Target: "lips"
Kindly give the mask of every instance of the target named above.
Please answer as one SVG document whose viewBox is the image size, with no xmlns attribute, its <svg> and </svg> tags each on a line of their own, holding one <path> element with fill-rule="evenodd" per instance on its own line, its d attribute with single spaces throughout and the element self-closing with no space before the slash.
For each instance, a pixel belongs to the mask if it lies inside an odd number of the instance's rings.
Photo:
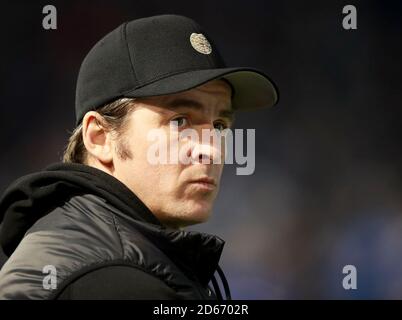
<svg viewBox="0 0 402 320">
<path fill-rule="evenodd" d="M 215 179 L 207 177 L 201 177 L 203 178 L 195 179 L 190 181 L 190 184 L 194 185 L 203 190 L 208 190 L 210 191 L 215 189 L 217 185 Z"/>
<path fill-rule="evenodd" d="M 202 183 L 209 184 L 215 186 L 216 186 L 216 184 L 215 179 L 207 177 L 203 177 L 203 178 L 196 179 L 191 181 L 191 183 Z"/>
</svg>

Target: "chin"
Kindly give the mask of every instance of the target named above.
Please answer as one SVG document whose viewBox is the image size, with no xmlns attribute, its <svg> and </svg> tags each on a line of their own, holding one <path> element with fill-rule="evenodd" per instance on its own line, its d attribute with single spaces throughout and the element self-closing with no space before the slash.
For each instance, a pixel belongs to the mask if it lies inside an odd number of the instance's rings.
<svg viewBox="0 0 402 320">
<path fill-rule="evenodd" d="M 203 214 L 195 214 L 190 217 L 189 218 L 188 225 L 192 225 L 207 222 L 209 219 L 211 214 L 209 213 L 205 214 L 205 213 Z"/>
<path fill-rule="evenodd" d="M 210 217 L 212 213 L 213 202 L 214 203 L 213 199 L 185 199 L 175 199 L 175 201 L 171 201 L 168 206 L 159 211 L 155 210 L 155 214 L 160 220 L 164 225 L 169 226 L 175 228 L 179 228 L 202 223 L 206 222 Z"/>
<path fill-rule="evenodd" d="M 180 219 L 183 226 L 187 226 L 206 222 L 210 217 L 211 215 L 212 209 L 211 205 L 206 206 L 205 204 L 193 204 L 189 209 L 187 212 L 183 212 L 181 216 L 178 218 Z"/>
</svg>

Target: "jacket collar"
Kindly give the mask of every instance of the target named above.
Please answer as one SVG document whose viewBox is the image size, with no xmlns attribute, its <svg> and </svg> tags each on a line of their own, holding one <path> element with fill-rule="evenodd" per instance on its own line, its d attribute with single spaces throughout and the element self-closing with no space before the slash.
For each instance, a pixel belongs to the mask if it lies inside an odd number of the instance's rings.
<svg viewBox="0 0 402 320">
<path fill-rule="evenodd" d="M 209 282 L 217 269 L 218 265 L 223 249 L 225 242 L 220 238 L 216 236 L 204 233 L 192 231 L 168 229 L 161 227 L 157 233 L 159 246 L 162 246 L 164 251 L 180 266 L 187 271 L 189 276 L 194 275 L 198 278 L 202 285 L 206 286 Z"/>
<path fill-rule="evenodd" d="M 57 163 L 48 166 L 45 170 L 22 177 L 9 186 L 0 198 L 0 223 L 3 221 L 0 232 L 0 244 L 6 254 L 10 256 L 17 246 L 28 229 L 39 219 L 75 195 L 86 194 L 90 193 L 102 197 L 126 216 L 143 226 L 142 230 L 149 239 L 164 250 L 176 263 L 184 268 L 190 268 L 189 274 L 195 274 L 202 284 L 207 285 L 217 267 L 224 244 L 223 240 L 214 236 L 198 232 L 170 229 L 162 225 L 149 209 L 135 194 L 116 178 L 98 169 L 83 164 L 73 164 Z"/>
<path fill-rule="evenodd" d="M 91 183 L 84 185 L 88 193 L 88 189 L 109 201 L 110 203 L 129 217 L 140 222 L 143 227 L 142 230 L 158 247 L 162 247 L 165 252 L 179 265 L 184 269 L 188 268 L 189 274 L 195 274 L 196 276 L 203 285 L 207 285 L 211 278 L 217 268 L 224 245 L 224 241 L 216 236 L 199 232 L 173 229 L 163 226 L 146 205 L 129 189 L 124 184 L 114 177 L 98 169 L 89 166 L 78 164 L 55 164 L 48 167 L 46 170 L 51 171 L 73 171 L 77 175 L 81 175 Z"/>
</svg>

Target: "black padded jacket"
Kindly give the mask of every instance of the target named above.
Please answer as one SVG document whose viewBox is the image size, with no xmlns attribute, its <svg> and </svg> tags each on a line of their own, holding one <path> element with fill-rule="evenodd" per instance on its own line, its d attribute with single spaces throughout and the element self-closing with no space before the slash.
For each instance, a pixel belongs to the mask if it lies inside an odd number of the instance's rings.
<svg viewBox="0 0 402 320">
<path fill-rule="evenodd" d="M 218 264 L 225 243 L 220 238 L 200 232 L 171 229 L 163 226 L 143 203 L 120 181 L 98 169 L 84 165 L 56 163 L 39 172 L 22 177 L 7 188 L 0 199 L 0 246 L 9 258 L 0 270 L 0 299 L 223 299 L 215 274 L 217 272 L 221 279 L 226 298 L 230 299 L 230 291 L 224 275 Z"/>
</svg>

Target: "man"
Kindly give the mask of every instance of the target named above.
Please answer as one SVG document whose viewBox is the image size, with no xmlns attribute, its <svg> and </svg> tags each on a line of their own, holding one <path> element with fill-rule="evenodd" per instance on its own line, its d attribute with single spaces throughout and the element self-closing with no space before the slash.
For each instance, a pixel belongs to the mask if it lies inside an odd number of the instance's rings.
<svg viewBox="0 0 402 320">
<path fill-rule="evenodd" d="M 2 222 L 0 233 L 0 243 L 5 253 L 10 257 L 0 272 L 0 298 L 7 299 L 223 299 L 215 273 L 221 277 L 226 299 L 231 299 L 228 284 L 218 264 L 224 242 L 216 236 L 183 230 L 185 226 L 203 222 L 209 218 L 218 190 L 223 164 L 223 151 L 213 143 L 186 139 L 178 134 L 189 128 L 201 135 L 201 130 L 220 131 L 231 127 L 234 110 L 269 107 L 277 103 L 277 93 L 271 81 L 261 72 L 248 68 L 226 68 L 216 48 L 209 38 L 192 19 L 174 15 L 163 15 L 136 20 L 123 24 L 100 40 L 91 50 L 83 61 L 78 77 L 76 96 L 76 126 L 65 152 L 63 163 L 51 165 L 43 171 L 23 177 L 12 184 L 5 192 L 0 200 L 0 215 Z M 170 159 L 172 147 L 176 142 L 180 160 L 184 156 L 192 160 L 161 163 L 153 163 L 150 159 L 151 142 L 148 136 L 153 130 L 163 134 Z"/>
</svg>

